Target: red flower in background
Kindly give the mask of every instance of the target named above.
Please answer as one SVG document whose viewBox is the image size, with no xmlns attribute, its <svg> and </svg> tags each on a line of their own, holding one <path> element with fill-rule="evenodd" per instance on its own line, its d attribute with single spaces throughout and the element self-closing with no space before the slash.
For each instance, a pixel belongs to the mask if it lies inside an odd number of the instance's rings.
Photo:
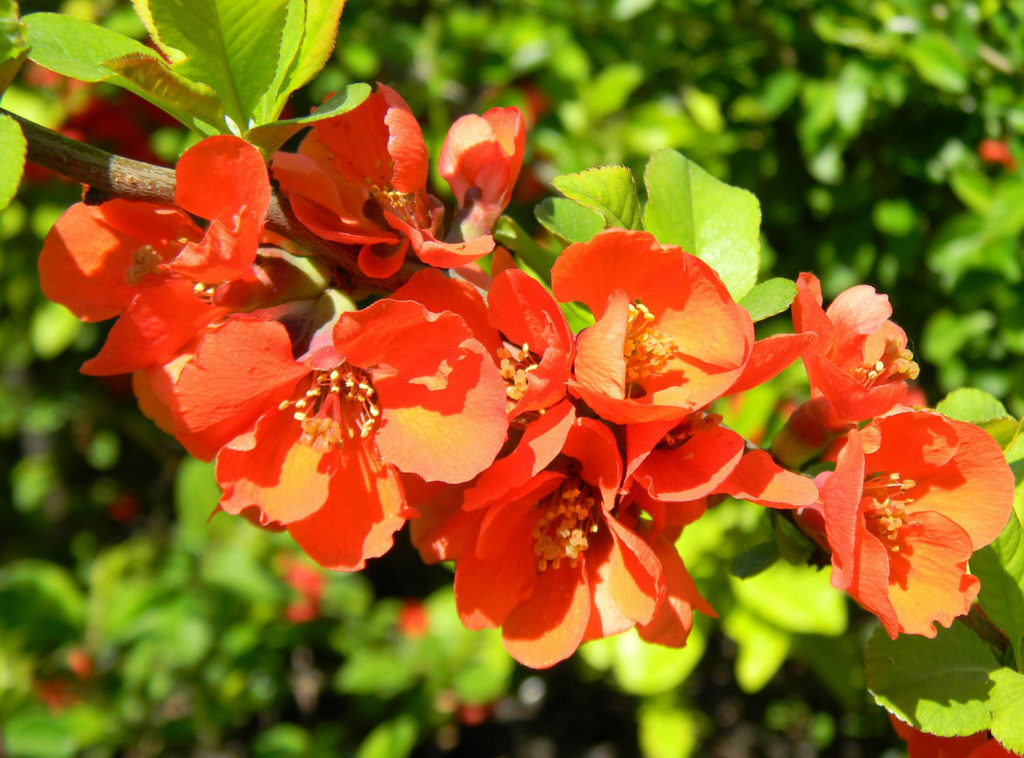
<svg viewBox="0 0 1024 758">
<path fill-rule="evenodd" d="M 827 309 L 823 311 L 820 283 L 813 274 L 802 273 L 797 282 L 797 296 L 792 306 L 794 327 L 798 332 L 813 333 L 816 338 L 803 357 L 811 388 L 812 398 L 826 397 L 831 409 L 831 423 L 836 426 L 849 422 L 862 421 L 887 412 L 903 399 L 907 389 L 906 380 L 918 377 L 918 367 L 907 347 L 907 337 L 902 329 L 889 320 L 892 310 L 887 296 L 877 293 L 869 285 L 858 285 L 840 293 Z"/>
<path fill-rule="evenodd" d="M 597 322 L 579 335 L 571 389 L 602 417 L 619 424 L 678 420 L 724 394 L 753 386 L 770 378 L 798 356 L 809 340 L 801 335 L 779 335 L 755 344 L 752 319 L 732 298 L 716 273 L 705 263 L 677 247 L 660 245 L 650 233 L 611 229 L 595 235 L 589 242 L 569 245 L 552 268 L 552 289 L 559 302 L 581 301 L 591 309 Z"/>
<path fill-rule="evenodd" d="M 903 632 L 934 637 L 936 621 L 948 627 L 956 616 L 966 614 L 979 589 L 978 578 L 966 574 L 966 563 L 974 551 L 992 541 L 1002 530 L 1012 509 L 1014 478 L 998 444 L 986 432 L 973 425 L 948 419 L 936 413 L 908 411 L 877 418 L 859 431 L 851 431 L 838 455 L 835 471 L 820 475 L 821 501 L 827 541 L 832 550 L 832 583 L 878 617 L 891 638 Z"/>
<path fill-rule="evenodd" d="M 1017 167 L 1017 163 L 1007 142 L 996 139 L 984 139 L 978 145 L 977 149 L 979 157 L 984 161 L 988 163 L 1001 165 L 1010 170 L 1015 170 Z"/>
<path fill-rule="evenodd" d="M 125 200 L 112 200 L 95 207 L 76 203 L 59 219 L 46 238 L 39 260 L 40 279 L 45 296 L 66 306 L 84 321 L 100 321 L 120 315 L 98 356 L 85 363 L 82 371 L 91 374 L 118 374 L 169 361 L 189 343 L 203 327 L 228 312 L 213 303 L 215 287 L 224 282 L 250 278 L 270 197 L 269 179 L 262 159 L 255 148 L 234 136 L 209 137 L 186 151 L 177 165 L 176 208 Z M 188 213 L 211 220 L 205 232 L 194 224 Z"/>
<path fill-rule="evenodd" d="M 399 269 L 410 245 L 419 258 L 430 265 L 445 267 L 464 265 L 488 253 L 495 247 L 488 228 L 467 240 L 439 241 L 444 206 L 427 192 L 428 163 L 426 146 L 419 126 L 407 104 L 394 90 L 380 84 L 367 100 L 349 112 L 316 122 L 296 154 L 277 153 L 272 170 L 300 221 L 322 238 L 361 245 L 359 266 L 368 276 L 387 277 Z M 502 209 L 512 185 L 502 188 L 502 181 L 514 182 L 522 159 L 522 120 L 504 108 L 480 117 L 491 129 L 484 134 L 475 121 L 460 122 L 447 143 L 445 170 L 450 171 L 458 199 L 467 219 L 486 221 L 500 202 Z"/>
</svg>

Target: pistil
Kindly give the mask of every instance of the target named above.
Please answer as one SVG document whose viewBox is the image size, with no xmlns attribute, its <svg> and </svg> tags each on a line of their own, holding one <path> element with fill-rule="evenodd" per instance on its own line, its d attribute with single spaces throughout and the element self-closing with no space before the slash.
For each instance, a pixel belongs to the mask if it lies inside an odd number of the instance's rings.
<svg viewBox="0 0 1024 758">
<path fill-rule="evenodd" d="M 899 535 L 901 528 L 909 523 L 907 509 L 915 500 L 907 494 L 917 485 L 914 480 L 903 478 L 897 471 L 889 474 L 877 473 L 870 476 L 865 480 L 863 495 L 873 501 L 867 508 L 866 516 L 868 529 L 885 544 L 892 553 L 900 552 Z"/>
<path fill-rule="evenodd" d="M 643 394 L 644 390 L 639 383 L 649 377 L 663 372 L 671 359 L 678 356 L 679 352 L 674 343 L 662 332 L 653 326 L 655 315 L 644 305 L 638 301 L 629 305 L 629 318 L 622 352 L 626 362 L 626 397 L 635 397 Z"/>
</svg>

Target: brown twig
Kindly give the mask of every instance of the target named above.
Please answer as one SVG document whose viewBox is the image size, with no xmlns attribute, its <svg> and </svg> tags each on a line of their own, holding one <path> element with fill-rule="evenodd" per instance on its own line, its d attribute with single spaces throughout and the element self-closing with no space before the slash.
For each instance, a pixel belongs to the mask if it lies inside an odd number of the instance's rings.
<svg viewBox="0 0 1024 758">
<path fill-rule="evenodd" d="M 79 182 L 90 188 L 93 202 L 116 198 L 145 201 L 166 205 L 175 205 L 175 175 L 174 170 L 112 154 L 97 147 L 70 138 L 3 109 L 0 113 L 17 120 L 27 141 L 26 160 Z M 422 266 L 408 260 L 399 272 L 386 279 L 371 279 L 361 272 L 357 263 L 358 247 L 322 239 L 299 222 L 287 201 L 275 187 L 265 221 L 265 228 L 294 242 L 311 253 L 340 269 L 347 284 L 353 287 L 361 286 L 394 291 Z"/>
</svg>

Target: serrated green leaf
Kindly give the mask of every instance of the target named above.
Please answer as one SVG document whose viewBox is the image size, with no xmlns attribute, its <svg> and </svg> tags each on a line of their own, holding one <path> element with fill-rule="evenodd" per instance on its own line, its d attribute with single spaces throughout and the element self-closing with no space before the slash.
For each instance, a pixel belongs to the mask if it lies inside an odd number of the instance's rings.
<svg viewBox="0 0 1024 758">
<path fill-rule="evenodd" d="M 990 729 L 994 738 L 1006 749 L 1017 754 L 1024 754 L 1024 687 L 1024 674 L 1003 667 L 989 675 L 993 684 L 991 692 L 991 703 L 992 721 Z"/>
<path fill-rule="evenodd" d="M 954 623 L 950 629 L 940 628 L 934 640 L 906 634 L 892 641 L 881 628 L 876 629 L 867 646 L 865 663 L 868 688 L 878 703 L 902 720 L 921 730 L 944 737 L 968 735 L 988 728 L 991 722 L 989 704 L 990 674 L 999 667 L 991 648 L 966 626 Z"/>
<path fill-rule="evenodd" d="M 115 31 L 63 14 L 53 13 L 32 13 L 22 19 L 28 31 L 27 40 L 30 46 L 29 59 L 42 66 L 63 75 L 88 82 L 98 82 L 110 78 L 112 72 L 103 64 L 108 61 L 128 55 L 146 56 L 159 61 L 159 55 L 141 43 Z"/>
<path fill-rule="evenodd" d="M 353 83 L 334 95 L 317 108 L 316 112 L 307 116 L 269 123 L 254 127 L 245 132 L 245 139 L 255 145 L 266 155 L 270 155 L 288 139 L 309 124 L 345 113 L 359 106 L 371 94 L 371 87 L 364 83 Z"/>
<path fill-rule="evenodd" d="M 19 71 L 27 53 L 28 47 L 26 40 L 26 29 L 19 19 L 18 3 L 13 0 L 0 0 L 0 96 L 4 91 Z"/>
<path fill-rule="evenodd" d="M 647 163 L 644 179 L 648 194 L 648 202 L 644 211 L 644 227 L 662 243 L 676 245 L 704 260 L 716 270 L 734 298 L 740 299 L 754 287 L 760 263 L 760 244 L 759 233 L 761 213 L 757 198 L 749 192 L 721 182 L 676 151 L 666 149 L 656 152 Z"/>
<path fill-rule="evenodd" d="M 756 322 L 785 311 L 793 301 L 796 295 L 796 286 L 794 281 L 783 278 L 772 278 L 756 285 L 740 300 L 740 304 L 749 312 L 752 320 Z"/>
<path fill-rule="evenodd" d="M 228 115 L 242 132 L 250 126 L 250 117 L 274 78 L 288 11 L 288 0 L 136 0 L 136 7 L 144 6 L 145 15 L 157 30 L 157 39 L 162 46 L 171 46 L 187 57 L 175 66 L 181 74 L 207 85 L 217 92 Z"/>
<path fill-rule="evenodd" d="M 224 109 L 216 93 L 205 85 L 183 77 L 160 60 L 148 55 L 139 55 L 134 53 L 103 62 L 103 66 L 119 76 L 124 82 L 115 81 L 160 107 L 187 125 L 207 133 L 220 130 L 224 124 Z M 208 129 L 201 128 L 198 121 L 208 125 Z"/>
<path fill-rule="evenodd" d="M 303 38 L 307 7 L 307 0 L 288 0 L 278 56 L 273 79 L 254 108 L 253 119 L 256 124 L 262 124 L 274 121 L 280 113 L 287 98 L 289 91 L 282 92 L 289 71 L 293 63 Z"/>
<path fill-rule="evenodd" d="M 538 221 L 553 234 L 568 242 L 585 242 L 604 229 L 604 220 L 601 215 L 571 200 L 560 198 L 547 198 L 534 207 L 534 214 Z"/>
<path fill-rule="evenodd" d="M 293 41 L 291 35 L 295 32 L 289 27 L 293 24 L 291 5 L 289 11 L 289 17 L 282 40 L 282 63 L 288 55 L 288 67 L 280 70 L 266 96 L 269 103 L 271 93 L 275 93 L 272 106 L 266 115 L 266 121 L 276 117 L 284 106 L 291 92 L 306 84 L 324 67 L 334 48 L 340 17 L 346 0 L 305 0 L 304 4 L 292 1 L 294 5 L 303 5 L 304 17 L 299 19 L 298 46 L 293 55 L 288 50 Z"/>
<path fill-rule="evenodd" d="M 1020 646 L 1024 635 L 1024 530 L 1013 513 L 1006 527 L 994 542 L 976 552 L 970 562 L 971 573 L 982 580 L 978 600 L 987 617 L 1010 639 L 1018 669 L 1024 670 L 1024 649 Z"/>
<path fill-rule="evenodd" d="M 623 166 L 604 166 L 585 170 L 579 173 L 559 176 L 552 181 L 555 188 L 568 198 L 583 206 L 599 213 L 604 217 L 607 226 L 619 227 L 635 230 L 641 228 L 641 213 L 634 180 L 630 168 Z"/>
<path fill-rule="evenodd" d="M 0 210 L 6 208 L 13 198 L 18 189 L 24 168 L 26 149 L 26 142 L 19 124 L 13 119 L 5 115 L 0 115 Z"/>
</svg>

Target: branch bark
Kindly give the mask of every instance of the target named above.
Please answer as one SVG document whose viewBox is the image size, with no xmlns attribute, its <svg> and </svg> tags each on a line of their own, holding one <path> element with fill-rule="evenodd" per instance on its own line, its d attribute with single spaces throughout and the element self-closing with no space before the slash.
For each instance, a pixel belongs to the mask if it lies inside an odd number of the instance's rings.
<svg viewBox="0 0 1024 758">
<path fill-rule="evenodd" d="M 122 157 L 65 136 L 1 108 L 0 113 L 16 120 L 20 125 L 27 142 L 26 160 L 86 185 L 102 197 L 145 201 L 171 206 L 175 205 L 175 170 Z M 357 261 L 358 247 L 325 240 L 317 236 L 298 221 L 286 199 L 273 187 L 271 202 L 265 221 L 265 228 L 290 240 L 339 269 L 349 287 L 363 286 L 394 291 L 423 265 L 407 260 L 400 271 L 386 279 L 369 278 L 359 270 Z"/>
</svg>

